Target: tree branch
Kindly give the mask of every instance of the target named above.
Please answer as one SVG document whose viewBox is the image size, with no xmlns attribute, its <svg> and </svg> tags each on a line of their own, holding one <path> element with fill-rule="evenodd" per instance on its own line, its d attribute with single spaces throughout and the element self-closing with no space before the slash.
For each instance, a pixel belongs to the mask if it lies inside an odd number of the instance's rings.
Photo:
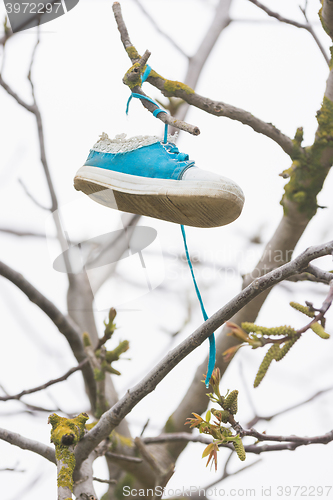
<svg viewBox="0 0 333 500">
<path fill-rule="evenodd" d="M 65 380 L 72 374 L 82 369 L 84 365 L 88 362 L 88 359 L 84 359 L 81 363 L 67 371 L 64 375 L 58 378 L 49 381 L 41 385 L 31 389 L 21 391 L 21 392 L 15 395 L 0 396 L 0 401 L 18 400 L 25 395 L 34 393 L 45 389 L 50 386 L 58 383 Z"/>
<path fill-rule="evenodd" d="M 52 210 L 50 208 L 43 205 L 36 199 L 34 197 L 29 191 L 28 189 L 22 180 L 23 179 L 18 179 L 18 181 L 22 187 L 25 193 L 33 202 L 36 206 L 44 210 L 48 211 Z"/>
<path fill-rule="evenodd" d="M 14 92 L 10 86 L 5 82 L 1 74 L 0 75 L 0 84 L 9 95 L 15 99 L 17 103 L 28 111 L 32 113 L 35 113 L 35 106 L 27 103 L 22 99 L 20 98 L 18 94 Z"/>
<path fill-rule="evenodd" d="M 308 25 L 306 24 L 300 23 L 296 21 L 286 18 L 282 16 L 278 13 L 273 11 L 267 7 L 257 0 L 248 0 L 252 3 L 265 12 L 265 13 L 281 22 L 300 28 L 304 29 L 308 29 Z"/>
<path fill-rule="evenodd" d="M 260 433 L 253 429 L 248 430 L 243 430 L 242 435 L 245 436 L 255 437 L 259 441 L 276 441 L 282 443 L 278 445 L 269 445 L 265 444 L 260 446 L 256 444 L 244 445 L 244 448 L 247 453 L 261 454 L 261 453 L 270 451 L 289 450 L 293 451 L 300 446 L 305 446 L 311 444 L 327 444 L 333 441 L 333 430 L 321 436 L 310 437 L 288 436 L 284 436 L 268 435 Z M 172 433 L 162 434 L 158 436 L 142 438 L 142 440 L 145 444 L 178 442 L 182 441 L 189 442 L 197 442 L 205 444 L 209 444 L 213 442 L 213 440 L 207 436 L 201 435 L 194 435 L 184 432 L 180 432 L 178 433 Z M 234 450 L 233 446 L 227 442 L 218 446 Z"/>
<path fill-rule="evenodd" d="M 255 117 L 251 113 L 220 101 L 215 101 L 199 95 L 195 93 L 193 89 L 184 84 L 166 79 L 152 70 L 147 81 L 157 88 L 167 97 L 179 97 L 189 104 L 199 108 L 208 113 L 218 116 L 224 116 L 250 126 L 253 130 L 270 138 L 276 142 L 288 155 L 292 155 L 298 148 L 293 144 L 292 140 L 277 129 L 274 125 L 265 122 Z M 114 2 L 113 9 L 118 28 L 121 35 L 121 40 L 133 64 L 141 58 L 131 42 L 129 36 L 127 29 L 122 16 L 120 5 L 118 2 Z M 161 120 L 165 114 L 162 114 Z"/>
<path fill-rule="evenodd" d="M 183 50 L 175 41 L 175 40 L 162 30 L 150 14 L 148 10 L 146 9 L 145 8 L 139 0 L 134 0 L 134 1 L 138 6 L 147 19 L 149 20 L 157 32 L 167 39 L 170 44 L 179 52 L 185 57 L 189 60 L 189 57 Z"/>
<path fill-rule="evenodd" d="M 331 0 L 322 0 L 322 8 L 319 13 L 322 23 L 323 27 L 326 32 L 331 38 L 333 41 L 333 5 Z"/>
<path fill-rule="evenodd" d="M 58 329 L 66 338 L 71 347 L 74 355 L 79 363 L 86 359 L 86 354 L 83 347 L 81 336 L 81 332 L 75 323 L 68 317 L 64 316 L 58 308 L 48 299 L 42 294 L 19 273 L 0 261 L 0 274 L 15 285 L 28 297 L 30 301 L 34 303 L 48 316 Z M 88 389 L 89 396 L 91 401 L 95 401 L 96 393 L 96 386 L 92 369 L 89 364 L 84 364 L 82 370 Z"/>
<path fill-rule="evenodd" d="M 247 428 L 251 428 L 255 425 L 260 421 L 262 420 L 266 421 L 270 421 L 275 418 L 288 412 L 298 408 L 310 402 L 311 402 L 323 394 L 333 390 L 333 387 L 329 387 L 329 388 L 321 390 L 316 393 L 307 399 L 289 407 L 279 411 L 275 413 L 268 416 L 256 415 L 247 423 Z"/>
<path fill-rule="evenodd" d="M 283 23 L 289 24 L 298 28 L 304 29 L 309 32 L 314 39 L 324 58 L 327 64 L 329 65 L 329 58 L 323 46 L 320 41 L 309 22 L 307 18 L 305 10 L 301 8 L 301 10 L 307 22 L 306 24 L 300 23 L 296 21 L 286 18 L 282 16 L 278 13 L 273 11 L 267 7 L 257 0 L 248 0 L 262 10 L 271 17 L 272 17 Z"/>
<path fill-rule="evenodd" d="M 31 451 L 38 454 L 51 462 L 55 464 L 56 462 L 54 449 L 37 441 L 31 440 L 19 434 L 0 428 L 0 439 L 18 447 L 22 449 Z"/>
<path fill-rule="evenodd" d="M 147 376 L 132 389 L 128 390 L 126 394 L 109 410 L 103 414 L 96 426 L 86 435 L 76 448 L 77 463 L 80 464 L 99 443 L 107 437 L 110 433 L 141 400 L 156 388 L 156 387 L 176 365 L 196 348 L 234 314 L 260 294 L 283 280 L 307 267 L 309 262 L 322 256 L 333 254 L 333 240 L 329 243 L 309 248 L 292 261 L 255 280 L 223 307 L 213 315 L 191 335 L 165 356 Z"/>
<path fill-rule="evenodd" d="M 45 233 L 39 233 L 31 231 L 11 229 L 9 228 L 0 227 L 0 232 L 20 237 L 32 237 L 41 238 L 45 239 L 46 237 Z"/>
</svg>

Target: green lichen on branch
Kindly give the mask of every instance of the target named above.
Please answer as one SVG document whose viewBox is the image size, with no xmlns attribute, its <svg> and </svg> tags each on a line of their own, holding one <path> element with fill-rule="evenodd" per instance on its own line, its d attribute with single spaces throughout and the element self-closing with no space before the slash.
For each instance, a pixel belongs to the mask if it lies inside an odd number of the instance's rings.
<svg viewBox="0 0 333 500">
<path fill-rule="evenodd" d="M 97 368 L 94 368 L 94 377 L 96 381 L 104 381 L 105 379 L 105 371 L 101 370 Z"/>
<path fill-rule="evenodd" d="M 163 77 L 153 70 L 152 69 L 148 78 L 157 78 L 161 80 L 163 85 L 163 89 L 161 89 L 162 94 L 168 97 L 182 97 L 183 93 L 188 94 L 193 94 L 194 90 L 187 85 L 181 82 L 177 81 L 169 80 Z"/>
<path fill-rule="evenodd" d="M 313 145 L 303 149 L 299 147 L 300 135 L 294 139 L 295 149 L 292 155 L 293 165 L 283 173 L 290 177 L 288 182 L 285 187 L 285 192 L 282 198 L 281 203 L 286 214 L 288 214 L 288 202 L 292 202 L 296 204 L 298 211 L 305 214 L 310 220 L 316 212 L 318 207 L 317 200 L 317 195 L 321 191 L 324 181 L 333 162 L 333 102 L 325 96 L 321 108 L 317 113 L 317 117 L 318 127 Z"/>
<path fill-rule="evenodd" d="M 127 85 L 131 90 L 135 87 L 137 86 L 141 86 L 142 81 L 141 80 L 142 71 L 139 63 L 134 63 L 134 64 L 125 74 L 123 78 L 123 83 Z M 143 72 L 146 67 L 146 65 L 143 69 Z"/>
<path fill-rule="evenodd" d="M 76 462 L 74 453 L 69 450 L 68 448 L 63 446 L 64 447 L 56 447 L 56 458 L 57 462 L 61 462 L 63 464 L 60 469 L 58 473 L 57 482 L 57 487 L 69 488 L 70 491 L 73 491 L 73 474 Z"/>
<path fill-rule="evenodd" d="M 134 46 L 128 46 L 130 47 L 126 47 L 126 49 L 125 49 L 130 59 L 135 62 L 137 60 L 141 59 L 141 57 Z"/>
<path fill-rule="evenodd" d="M 48 422 L 52 424 L 51 437 L 51 441 L 55 446 L 56 457 L 57 463 L 61 464 L 58 474 L 58 487 L 69 488 L 70 491 L 73 491 L 73 473 L 75 466 L 75 458 L 73 450 L 78 441 L 83 437 L 85 429 L 85 424 L 89 417 L 86 413 L 81 413 L 79 416 L 72 419 L 61 417 L 54 413 L 49 416 Z"/>
<path fill-rule="evenodd" d="M 89 417 L 86 413 L 82 413 L 78 416 L 72 419 L 61 417 L 54 413 L 49 416 L 48 422 L 52 425 L 51 437 L 51 441 L 56 445 L 63 445 L 66 440 L 66 436 L 70 435 L 72 436 L 72 440 L 70 444 L 76 445 L 79 440 L 83 437 L 85 428 L 85 424 Z"/>
<path fill-rule="evenodd" d="M 332 40 L 333 38 L 333 33 L 326 24 L 323 19 L 323 7 L 321 7 L 318 13 L 322 26 L 325 32 L 329 35 Z M 321 0 L 321 4 L 323 5 L 323 0 Z"/>
</svg>

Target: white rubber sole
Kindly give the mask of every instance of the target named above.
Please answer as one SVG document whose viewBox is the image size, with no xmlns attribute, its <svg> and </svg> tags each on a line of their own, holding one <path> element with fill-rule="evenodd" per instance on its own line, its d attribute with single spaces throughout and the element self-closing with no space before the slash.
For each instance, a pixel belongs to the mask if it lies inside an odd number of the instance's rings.
<svg viewBox="0 0 333 500">
<path fill-rule="evenodd" d="M 83 192 L 95 201 L 105 206 L 127 212 L 151 217 L 189 226 L 204 227 L 215 227 L 228 224 L 235 220 L 241 213 L 244 202 L 244 194 L 238 185 L 229 179 L 222 177 L 217 181 L 171 180 L 147 178 L 120 173 L 96 167 L 83 166 L 78 171 L 74 179 L 74 185 L 75 189 Z"/>
</svg>

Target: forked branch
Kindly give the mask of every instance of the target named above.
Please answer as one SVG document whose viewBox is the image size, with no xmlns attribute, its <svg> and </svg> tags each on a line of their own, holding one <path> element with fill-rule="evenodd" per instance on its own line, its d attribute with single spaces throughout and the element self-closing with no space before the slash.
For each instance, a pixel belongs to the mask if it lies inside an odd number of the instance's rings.
<svg viewBox="0 0 333 500">
<path fill-rule="evenodd" d="M 311 261 L 325 255 L 331 255 L 333 251 L 333 241 L 326 244 L 309 248 L 298 257 L 292 261 L 255 280 L 223 307 L 213 315 L 191 335 L 163 358 L 147 376 L 132 389 L 128 390 L 125 396 L 116 403 L 111 409 L 104 413 L 96 425 L 83 439 L 78 445 L 76 452 L 77 463 L 80 464 L 101 441 L 107 437 L 110 433 L 142 399 L 155 389 L 158 384 L 165 378 L 167 374 L 189 354 L 206 340 L 220 326 L 253 299 L 276 284 L 293 275 L 303 271 Z"/>
<path fill-rule="evenodd" d="M 168 97 L 177 97 L 182 99 L 189 104 L 194 106 L 216 116 L 223 116 L 240 122 L 251 127 L 255 131 L 267 136 L 276 142 L 289 156 L 295 153 L 295 149 L 303 150 L 301 147 L 297 147 L 289 137 L 284 134 L 273 125 L 265 122 L 254 116 L 250 113 L 242 109 L 232 106 L 221 101 L 216 101 L 199 95 L 194 90 L 183 83 L 166 79 L 152 70 L 147 81 L 160 90 L 162 94 Z M 121 36 L 121 40 L 125 49 L 133 64 L 137 63 L 140 59 L 140 55 L 130 40 L 129 34 L 123 18 L 119 2 L 114 2 L 113 6 L 113 10 L 119 32 Z M 165 114 L 161 112 L 161 120 Z"/>
</svg>

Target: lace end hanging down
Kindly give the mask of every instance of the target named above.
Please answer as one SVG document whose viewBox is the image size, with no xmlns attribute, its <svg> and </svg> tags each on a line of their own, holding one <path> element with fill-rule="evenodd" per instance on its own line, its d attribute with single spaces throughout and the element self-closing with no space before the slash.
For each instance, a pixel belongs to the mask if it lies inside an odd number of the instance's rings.
<svg viewBox="0 0 333 500">
<path fill-rule="evenodd" d="M 203 317 L 205 321 L 209 318 L 206 312 L 200 292 L 196 281 L 192 264 L 190 258 L 186 240 L 185 227 L 181 224 L 181 229 L 185 250 L 187 260 L 191 273 L 196 293 L 198 299 L 200 304 Z M 216 356 L 216 351 L 215 338 L 214 333 L 209 336 L 209 342 L 210 346 L 209 351 L 209 358 L 206 378 L 205 381 L 206 388 L 209 388 L 210 379 L 215 366 Z"/>
</svg>

